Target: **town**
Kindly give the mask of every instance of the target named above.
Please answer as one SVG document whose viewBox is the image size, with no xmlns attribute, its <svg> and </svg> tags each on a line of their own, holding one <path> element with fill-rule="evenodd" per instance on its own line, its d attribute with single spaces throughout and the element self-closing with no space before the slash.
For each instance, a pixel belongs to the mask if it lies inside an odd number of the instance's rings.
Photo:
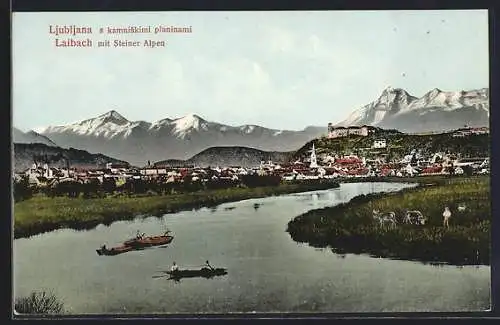
<svg viewBox="0 0 500 325">
<path fill-rule="evenodd" d="M 317 149 L 313 141 L 306 154 L 293 161 L 283 162 L 261 161 L 260 165 L 251 167 L 233 166 L 219 166 L 205 167 L 190 165 L 165 165 L 149 162 L 143 167 L 131 166 L 127 164 L 108 163 L 100 168 L 72 168 L 69 164 L 64 168 L 51 167 L 48 163 L 34 162 L 31 168 L 14 175 L 16 181 L 26 180 L 30 186 L 37 188 L 50 188 L 66 182 L 101 185 L 114 189 L 127 188 L 128 184 L 140 181 L 168 186 L 188 183 L 192 186 L 197 184 L 206 188 L 220 188 L 253 184 L 251 180 L 257 176 L 267 179 L 260 185 L 277 185 L 281 182 L 289 182 L 305 180 L 318 180 L 377 177 L 410 177 L 434 175 L 458 175 L 489 174 L 489 157 L 464 157 L 452 152 L 435 152 L 423 153 L 415 148 L 401 158 L 395 159 L 388 156 L 387 152 L 391 147 L 390 140 L 375 136 L 370 148 L 361 148 L 364 155 L 358 155 L 351 152 L 337 152 Z M 322 141 L 330 141 L 344 137 L 367 137 L 377 132 L 376 128 L 367 126 L 343 127 L 333 128 L 330 123 L 328 133 Z M 452 138 L 472 137 L 478 135 L 488 134 L 488 128 L 472 128 L 466 127 L 452 132 Z"/>
</svg>

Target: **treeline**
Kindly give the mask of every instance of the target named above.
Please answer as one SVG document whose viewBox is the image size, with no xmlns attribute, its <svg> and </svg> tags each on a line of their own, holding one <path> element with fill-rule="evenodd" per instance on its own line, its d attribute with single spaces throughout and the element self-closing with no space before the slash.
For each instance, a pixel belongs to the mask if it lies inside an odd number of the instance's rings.
<svg viewBox="0 0 500 325">
<path fill-rule="evenodd" d="M 276 186 L 280 184 L 281 180 L 281 176 L 271 175 L 243 175 L 241 179 L 242 183 L 246 186 L 251 187 Z"/>
<path fill-rule="evenodd" d="M 104 178 L 102 183 L 97 179 L 91 179 L 84 182 L 73 180 L 61 182 L 56 182 L 43 187 L 30 186 L 27 178 L 24 178 L 14 184 L 14 192 L 15 202 L 21 201 L 29 198 L 35 193 L 42 193 L 50 197 L 65 196 L 72 198 L 79 198 L 77 197 L 90 198 L 103 197 L 116 194 L 131 195 L 164 195 L 182 193 L 189 193 L 198 191 L 209 190 L 224 189 L 238 187 L 255 187 L 278 186 L 282 179 L 278 176 L 268 176 L 246 175 L 240 179 L 209 179 L 205 181 L 193 181 L 190 176 L 184 178 L 182 182 L 166 182 L 166 179 L 161 178 L 153 180 L 135 179 L 129 179 L 123 184 L 118 186 L 116 182 L 113 178 Z"/>
</svg>

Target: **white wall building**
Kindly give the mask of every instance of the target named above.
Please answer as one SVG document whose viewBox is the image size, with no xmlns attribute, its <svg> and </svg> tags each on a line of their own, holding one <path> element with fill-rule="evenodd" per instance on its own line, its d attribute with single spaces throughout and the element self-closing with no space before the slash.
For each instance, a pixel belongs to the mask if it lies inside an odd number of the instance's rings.
<svg viewBox="0 0 500 325">
<path fill-rule="evenodd" d="M 334 138 L 343 137 L 351 135 L 354 135 L 367 136 L 371 133 L 374 132 L 374 128 L 369 126 L 364 125 L 362 126 L 336 127 L 331 123 L 329 123 L 328 126 L 328 138 Z"/>
<path fill-rule="evenodd" d="M 387 143 L 386 139 L 379 139 L 375 140 L 373 144 L 373 148 L 385 148 L 387 147 Z"/>
</svg>

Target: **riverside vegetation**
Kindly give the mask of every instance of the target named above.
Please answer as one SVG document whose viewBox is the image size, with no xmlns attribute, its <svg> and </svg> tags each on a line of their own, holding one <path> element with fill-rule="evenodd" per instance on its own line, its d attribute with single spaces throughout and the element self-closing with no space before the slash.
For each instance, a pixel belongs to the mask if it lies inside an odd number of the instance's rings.
<svg viewBox="0 0 500 325">
<path fill-rule="evenodd" d="M 14 303 L 14 309 L 16 313 L 21 314 L 34 314 L 38 315 L 51 314 L 62 314 L 64 311 L 63 307 L 63 303 L 51 292 L 41 291 L 33 291 L 29 296 L 21 297 L 17 298 Z"/>
<path fill-rule="evenodd" d="M 445 263 L 457 265 L 476 264 L 490 265 L 491 221 L 491 211 L 490 182 L 489 177 L 462 177 L 440 178 L 429 184 L 420 183 L 418 187 L 394 193 L 380 193 L 356 196 L 350 202 L 331 207 L 310 211 L 293 219 L 289 222 L 287 230 L 295 241 L 308 243 L 316 247 L 331 247 L 334 252 L 345 253 L 368 254 L 374 256 L 413 260 L 435 263 Z M 382 227 L 373 221 L 373 209 L 385 212 L 392 211 L 401 218 L 405 210 L 420 210 L 428 220 L 425 225 L 398 224 L 395 228 Z M 449 228 L 443 227 L 443 210 L 445 206 L 451 207 L 452 215 Z M 456 208 L 460 205 L 467 207 L 461 211 Z"/>
<path fill-rule="evenodd" d="M 162 195 L 151 193 L 127 195 L 118 193 L 110 194 L 104 194 L 100 197 L 88 198 L 82 194 L 76 197 L 66 196 L 59 196 L 51 197 L 41 193 L 30 195 L 14 204 L 14 238 L 21 238 L 61 228 L 86 229 L 91 229 L 102 223 L 108 225 L 115 221 L 132 219 L 140 215 L 158 215 L 190 209 L 195 209 L 203 207 L 213 207 L 223 203 L 247 199 L 318 190 L 323 190 L 340 186 L 337 182 L 330 181 L 316 182 L 285 183 L 277 186 L 237 187 L 218 189 L 211 189 Z"/>
</svg>

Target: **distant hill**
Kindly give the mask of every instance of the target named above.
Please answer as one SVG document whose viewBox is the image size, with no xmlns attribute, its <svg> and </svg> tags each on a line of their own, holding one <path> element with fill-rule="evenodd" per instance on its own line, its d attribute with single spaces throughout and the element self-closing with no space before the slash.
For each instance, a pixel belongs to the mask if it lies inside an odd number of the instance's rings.
<svg viewBox="0 0 500 325">
<path fill-rule="evenodd" d="M 72 148 L 68 149 L 64 149 L 59 147 L 50 146 L 39 143 L 28 144 L 20 143 L 14 143 L 14 169 L 16 172 L 20 172 L 30 167 L 36 161 L 43 163 L 47 162 L 52 167 L 66 167 L 66 159 L 68 159 L 71 167 L 88 168 L 105 167 L 106 163 L 110 162 L 117 163 L 126 163 L 126 162 L 100 154 L 92 154 L 86 151 Z"/>
<path fill-rule="evenodd" d="M 14 127 L 12 129 L 12 142 L 15 143 L 41 143 L 45 144 L 49 146 L 57 146 L 54 142 L 45 136 L 42 135 L 37 133 L 38 132 L 32 131 L 24 132 Z"/>
<path fill-rule="evenodd" d="M 166 160 L 155 163 L 156 166 L 161 165 L 166 166 L 173 165 L 177 165 L 183 162 L 187 165 L 194 165 L 202 167 L 214 166 L 233 166 L 252 167 L 259 166 L 261 161 L 266 161 L 271 160 L 276 163 L 285 162 L 293 156 L 293 152 L 262 151 L 262 150 L 252 148 L 235 146 L 229 147 L 212 147 L 205 150 L 184 161 L 176 160 Z"/>
<path fill-rule="evenodd" d="M 447 152 L 458 153 L 465 157 L 484 157 L 490 155 L 490 137 L 488 134 L 465 137 L 453 137 L 452 132 L 448 133 L 415 135 L 402 133 L 397 131 L 382 130 L 375 134 L 366 137 L 353 135 L 347 137 L 343 137 L 331 139 L 325 137 L 313 140 L 308 142 L 293 155 L 293 159 L 303 159 L 309 157 L 313 142 L 314 143 L 317 155 L 325 154 L 334 155 L 354 154 L 370 156 L 371 155 L 386 154 L 397 159 L 409 154 L 413 149 L 423 154 L 433 154 L 437 152 Z M 373 141 L 380 138 L 386 139 L 388 147 L 387 149 L 372 149 Z"/>
</svg>

